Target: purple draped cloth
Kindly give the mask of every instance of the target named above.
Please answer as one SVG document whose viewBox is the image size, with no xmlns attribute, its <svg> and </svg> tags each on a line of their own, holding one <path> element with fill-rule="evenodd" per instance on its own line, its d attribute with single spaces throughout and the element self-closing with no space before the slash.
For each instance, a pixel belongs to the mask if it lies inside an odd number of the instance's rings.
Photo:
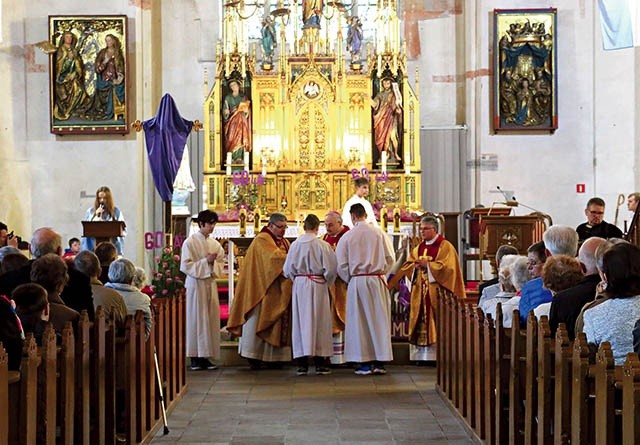
<svg viewBox="0 0 640 445">
<path fill-rule="evenodd" d="M 192 128 L 193 122 L 181 117 L 173 99 L 168 93 L 162 97 L 156 116 L 142 123 L 145 135 L 148 157 L 155 185 L 163 201 L 172 201 L 173 185 L 181 162 L 186 140 Z"/>
</svg>

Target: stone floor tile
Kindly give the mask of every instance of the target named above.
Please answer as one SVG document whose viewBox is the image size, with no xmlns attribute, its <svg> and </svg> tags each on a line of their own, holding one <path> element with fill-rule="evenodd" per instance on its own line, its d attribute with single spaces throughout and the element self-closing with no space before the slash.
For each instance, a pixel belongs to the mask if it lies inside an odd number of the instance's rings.
<svg viewBox="0 0 640 445">
<path fill-rule="evenodd" d="M 356 376 L 350 368 L 335 369 L 330 376 L 295 376 L 295 367 L 256 372 L 244 367 L 226 367 L 214 372 L 188 372 L 189 387 L 169 417 L 170 435 L 156 434 L 151 443 L 250 445 L 353 445 L 468 444 L 473 443 L 457 417 L 442 400 L 435 390 L 436 372 L 434 368 L 389 365 L 389 374 L 382 376 Z"/>
</svg>

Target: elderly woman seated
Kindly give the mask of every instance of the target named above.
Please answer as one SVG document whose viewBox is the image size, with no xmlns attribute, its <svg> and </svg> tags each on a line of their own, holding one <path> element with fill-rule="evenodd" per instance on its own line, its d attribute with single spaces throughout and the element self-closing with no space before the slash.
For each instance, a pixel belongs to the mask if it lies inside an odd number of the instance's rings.
<svg viewBox="0 0 640 445">
<path fill-rule="evenodd" d="M 609 248 L 603 255 L 602 262 L 601 276 L 603 280 L 602 286 L 607 298 L 599 304 L 584 311 L 584 329 L 588 342 L 596 346 L 605 341 L 610 342 L 616 366 L 623 364 L 627 353 L 633 352 L 633 330 L 636 323 L 640 318 L 640 249 L 628 243 L 619 243 Z"/>
<path fill-rule="evenodd" d="M 152 328 L 153 320 L 151 309 L 151 302 L 150 298 L 133 285 L 136 271 L 136 266 L 129 260 L 121 257 L 110 264 L 108 275 L 109 282 L 104 286 L 115 290 L 122 295 L 129 315 L 135 315 L 137 310 L 141 310 L 144 314 L 147 339 Z"/>
<path fill-rule="evenodd" d="M 496 295 L 492 297 L 479 300 L 478 306 L 486 314 L 490 313 L 495 317 L 495 310 L 498 303 L 503 303 L 515 296 L 516 290 L 511 280 L 511 273 L 510 266 L 519 258 L 523 258 L 518 255 L 513 255 L 509 254 L 501 258 L 500 266 L 498 272 L 498 283 L 499 289 Z"/>
<path fill-rule="evenodd" d="M 577 285 L 582 280 L 583 275 L 580 263 L 577 258 L 564 255 L 558 255 L 548 258 L 544 265 L 542 273 L 543 287 L 549 290 L 553 296 L 562 291 Z M 534 310 L 534 314 L 538 319 L 543 315 L 549 315 L 549 311 L 551 306 L 551 301 L 537 306 Z"/>
<path fill-rule="evenodd" d="M 502 304 L 503 320 L 503 326 L 506 328 L 512 327 L 513 311 L 519 308 L 520 296 L 520 292 L 523 285 L 529 281 L 530 277 L 528 269 L 528 262 L 526 257 L 512 255 L 513 259 L 508 259 L 509 256 L 505 256 L 502 260 L 500 271 L 500 275 L 504 275 L 503 280 L 508 289 L 512 289 L 512 294 L 506 293 L 500 298 L 495 298 L 484 303 L 482 308 L 485 313 L 490 315 L 495 319 L 497 304 Z M 507 281 L 507 270 L 503 270 L 503 264 L 507 259 L 508 279 Z"/>
</svg>

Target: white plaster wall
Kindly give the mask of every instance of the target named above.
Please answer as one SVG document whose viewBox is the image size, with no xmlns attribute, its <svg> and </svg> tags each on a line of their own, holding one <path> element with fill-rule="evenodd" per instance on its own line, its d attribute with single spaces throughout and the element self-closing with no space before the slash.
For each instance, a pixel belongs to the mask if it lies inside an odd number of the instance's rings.
<svg viewBox="0 0 640 445">
<path fill-rule="evenodd" d="M 142 237 L 141 224 L 136 208 L 143 199 L 137 179 L 141 173 L 141 157 L 137 154 L 136 135 L 55 136 L 49 133 L 49 104 L 48 57 L 32 46 L 36 42 L 48 39 L 48 15 L 117 14 L 136 15 L 136 8 L 124 0 L 109 3 L 95 2 L 76 2 L 65 4 L 54 1 L 35 1 L 22 9 L 23 2 L 13 2 L 9 9 L 6 2 L 2 17 L 3 25 L 0 66 L 3 80 L 0 92 L 2 103 L 2 132 L 0 137 L 1 171 L 3 179 L 0 184 L 0 191 L 3 201 L 0 211 L 0 218 L 24 238 L 29 239 L 31 231 L 37 227 L 51 226 L 61 233 L 64 244 L 68 238 L 81 235 L 81 221 L 87 208 L 93 204 L 93 198 L 81 198 L 82 190 L 91 196 L 100 185 L 108 185 L 112 189 L 116 202 L 126 217 L 129 233 L 129 242 L 125 243 L 125 255 L 136 261 L 140 260 L 136 246 Z M 135 61 L 135 27 L 129 27 L 129 66 L 133 69 Z M 128 92 L 131 103 L 130 114 L 136 111 L 134 81 L 131 77 Z M 30 51 L 36 56 L 30 59 Z"/>
<path fill-rule="evenodd" d="M 489 95 L 491 77 L 482 78 L 479 96 L 482 112 L 471 130 L 476 135 L 470 140 L 479 144 L 479 153 L 495 153 L 498 158 L 498 171 L 480 171 L 479 193 L 485 205 L 500 199 L 500 194 L 490 193 L 498 185 L 507 190 L 513 190 L 518 200 L 551 215 L 556 223 L 574 226 L 584 221 L 583 208 L 589 197 L 599 195 L 607 201 L 606 218 L 612 222 L 617 193 L 631 191 L 634 184 L 630 173 L 617 174 L 623 159 L 633 166 L 633 151 L 628 149 L 632 142 L 618 131 L 609 121 L 612 113 L 620 118 L 615 120 L 623 128 L 634 125 L 633 93 L 622 99 L 620 91 L 634 92 L 633 72 L 627 68 L 634 63 L 623 55 L 603 54 L 599 38 L 593 32 L 600 25 L 594 2 L 578 1 L 564 1 L 558 6 L 557 43 L 558 105 L 559 129 L 552 135 L 490 134 Z M 484 1 L 478 5 L 479 45 L 474 49 L 486 53 L 491 42 L 491 11 L 495 8 L 521 8 L 550 7 L 550 2 L 538 1 Z M 478 57 L 479 65 L 466 68 L 472 70 L 490 67 L 486 58 Z M 623 149 L 613 155 L 607 147 L 614 141 Z M 586 184 L 586 194 L 575 193 L 577 183 Z M 617 83 L 606 82 L 603 75 L 607 71 Z M 518 214 L 528 214 L 528 209 L 520 208 Z M 622 59 L 624 63 L 615 64 L 614 59 Z"/>
</svg>

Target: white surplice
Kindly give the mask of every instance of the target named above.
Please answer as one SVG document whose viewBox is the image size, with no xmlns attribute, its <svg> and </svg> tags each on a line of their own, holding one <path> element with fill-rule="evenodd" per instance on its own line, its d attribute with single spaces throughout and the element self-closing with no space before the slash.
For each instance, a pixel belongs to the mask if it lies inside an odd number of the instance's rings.
<svg viewBox="0 0 640 445">
<path fill-rule="evenodd" d="M 186 290 L 186 356 L 191 357 L 201 357 L 218 359 L 220 355 L 220 311 L 218 293 L 215 278 L 223 276 L 224 272 L 224 249 L 216 240 L 210 237 L 206 238 L 202 233 L 198 232 L 190 236 L 182 245 L 182 254 L 180 270 L 187 275 L 185 284 Z M 206 257 L 208 253 L 216 253 L 217 257 L 213 264 L 208 263 Z"/>
<path fill-rule="evenodd" d="M 342 215 L 343 224 L 349 228 L 353 228 L 353 224 L 350 213 L 351 206 L 355 204 L 362 204 L 365 209 L 367 215 L 366 222 L 372 224 L 376 225 L 377 221 L 371 204 L 366 198 L 357 196 L 355 193 L 345 204 L 343 208 Z"/>
<path fill-rule="evenodd" d="M 336 256 L 329 244 L 319 239 L 313 233 L 305 233 L 292 243 L 283 268 L 283 274 L 293 281 L 292 298 L 292 350 L 294 358 L 307 356 L 328 357 L 332 356 L 332 317 L 330 303 L 329 286 L 335 281 L 337 270 Z"/>
<path fill-rule="evenodd" d="M 386 286 L 386 275 L 394 263 L 395 256 L 387 235 L 378 227 L 362 222 L 357 223 L 353 228 L 343 235 L 338 243 L 336 251 L 339 276 L 348 283 L 345 331 L 345 360 L 352 362 L 389 361 L 393 360 L 391 341 L 391 308 L 389 291 Z"/>
</svg>

